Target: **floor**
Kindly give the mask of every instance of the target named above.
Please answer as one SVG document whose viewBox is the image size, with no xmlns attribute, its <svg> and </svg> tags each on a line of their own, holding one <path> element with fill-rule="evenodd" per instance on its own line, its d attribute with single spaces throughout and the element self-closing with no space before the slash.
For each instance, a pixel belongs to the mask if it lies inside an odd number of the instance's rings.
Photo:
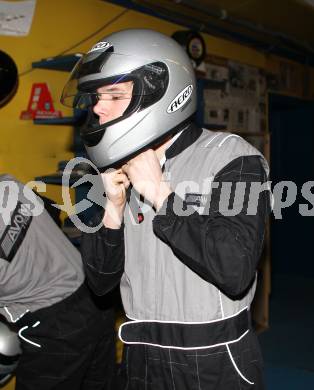
<svg viewBox="0 0 314 390">
<path fill-rule="evenodd" d="M 259 336 L 265 363 L 265 373 L 267 386 L 267 390 L 310 390 L 314 389 L 314 279 L 304 277 L 279 275 L 273 276 L 272 289 L 272 293 L 270 303 L 270 329 L 260 334 Z"/>
</svg>

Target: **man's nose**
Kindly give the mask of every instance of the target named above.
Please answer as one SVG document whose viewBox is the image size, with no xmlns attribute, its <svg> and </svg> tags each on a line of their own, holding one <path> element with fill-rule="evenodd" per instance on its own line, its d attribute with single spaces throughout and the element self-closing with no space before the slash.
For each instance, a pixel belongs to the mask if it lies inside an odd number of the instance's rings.
<svg viewBox="0 0 314 390">
<path fill-rule="evenodd" d="M 108 116 L 109 112 L 109 102 L 107 101 L 103 101 L 99 100 L 94 106 L 93 109 L 94 113 L 99 116 Z"/>
</svg>

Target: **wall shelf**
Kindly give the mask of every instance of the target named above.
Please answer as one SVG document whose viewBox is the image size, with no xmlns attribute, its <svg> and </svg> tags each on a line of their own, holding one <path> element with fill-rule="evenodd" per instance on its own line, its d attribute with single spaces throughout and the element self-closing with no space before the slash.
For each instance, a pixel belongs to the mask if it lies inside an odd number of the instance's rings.
<svg viewBox="0 0 314 390">
<path fill-rule="evenodd" d="M 57 173 L 48 175 L 38 176 L 34 178 L 36 179 L 34 180 L 43 182 L 47 184 L 58 185 L 63 185 L 62 181 L 63 173 L 61 172 Z M 67 175 L 68 177 L 68 182 L 69 186 L 71 186 L 77 182 L 83 175 L 72 173 L 71 175 Z"/>
<path fill-rule="evenodd" d="M 86 118 L 87 112 L 82 110 L 76 109 L 74 109 L 74 111 L 73 116 L 64 117 L 38 118 L 33 120 L 34 125 L 35 124 L 44 125 L 66 125 L 79 126 L 84 123 L 84 122 Z"/>
<path fill-rule="evenodd" d="M 75 116 L 71 117 L 51 118 L 42 118 L 34 119 L 33 122 L 34 124 L 45 125 L 73 125 L 75 126 L 79 124 L 82 120 L 82 116 Z"/>
<path fill-rule="evenodd" d="M 72 70 L 76 63 L 80 60 L 83 55 L 84 54 L 78 53 L 74 53 L 76 54 L 71 54 L 58 56 L 44 59 L 32 63 L 32 68 L 38 68 L 56 70 L 62 71 L 66 71 L 68 72 Z"/>
</svg>

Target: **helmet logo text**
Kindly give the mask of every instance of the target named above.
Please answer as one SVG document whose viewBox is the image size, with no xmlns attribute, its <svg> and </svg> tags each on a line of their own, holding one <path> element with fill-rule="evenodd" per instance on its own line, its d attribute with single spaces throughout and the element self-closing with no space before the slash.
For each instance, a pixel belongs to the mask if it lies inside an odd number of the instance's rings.
<svg viewBox="0 0 314 390">
<path fill-rule="evenodd" d="M 188 101 L 193 91 L 193 85 L 189 85 L 175 97 L 168 107 L 167 112 L 168 113 L 172 113 L 183 107 Z"/>
<path fill-rule="evenodd" d="M 93 46 L 89 52 L 89 53 L 92 52 L 99 50 L 103 50 L 107 49 L 112 45 L 108 42 L 102 41 L 104 42 L 99 42 Z"/>
</svg>

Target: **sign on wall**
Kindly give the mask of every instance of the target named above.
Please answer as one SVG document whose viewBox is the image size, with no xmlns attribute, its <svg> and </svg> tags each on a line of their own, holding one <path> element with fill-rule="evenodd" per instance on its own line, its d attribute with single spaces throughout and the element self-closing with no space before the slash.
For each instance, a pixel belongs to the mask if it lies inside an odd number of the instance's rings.
<svg viewBox="0 0 314 390">
<path fill-rule="evenodd" d="M 11 1 L 0 1 L 0 35 L 23 36 L 28 35 L 31 27 L 34 12 L 36 3 L 36 0 L 26 0 L 24 1 L 13 2 Z"/>
</svg>

